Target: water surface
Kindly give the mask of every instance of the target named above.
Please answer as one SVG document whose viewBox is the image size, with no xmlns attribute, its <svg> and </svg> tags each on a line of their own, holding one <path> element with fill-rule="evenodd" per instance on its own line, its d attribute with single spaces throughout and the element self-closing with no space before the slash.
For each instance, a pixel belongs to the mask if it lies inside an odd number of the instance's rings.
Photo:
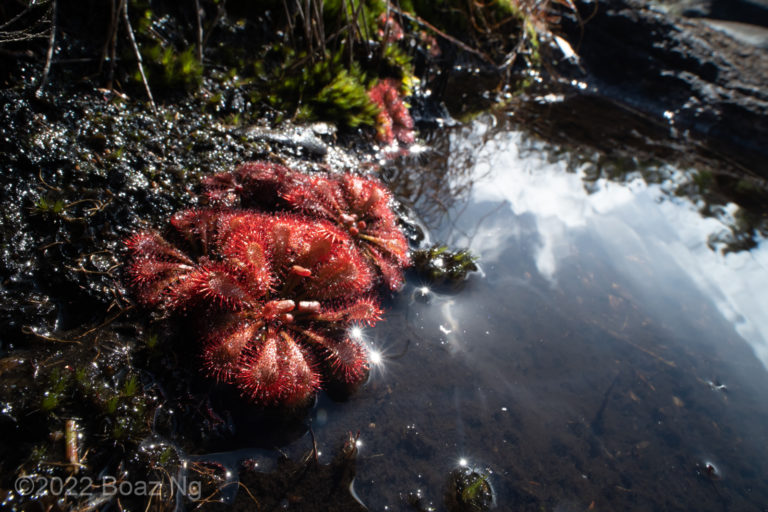
<svg viewBox="0 0 768 512">
<path fill-rule="evenodd" d="M 471 277 L 460 292 L 443 286 L 426 292 L 426 284 L 413 277 L 378 327 L 365 332 L 369 343 L 383 354 L 383 364 L 375 368 L 370 383 L 347 403 L 338 404 L 322 397 L 311 418 L 323 459 L 348 430 L 361 430 L 355 492 L 371 510 L 415 510 L 405 503 L 408 494 L 421 496 L 422 507 L 442 509 L 449 472 L 463 464 L 489 472 L 500 510 L 763 510 L 767 502 L 768 408 L 763 393 L 768 387 L 768 321 L 763 313 L 768 309 L 768 257 L 762 243 L 757 249 L 724 255 L 707 246 L 711 235 L 725 229 L 735 206 L 725 206 L 717 217 L 703 218 L 690 200 L 666 193 L 665 184 L 647 185 L 645 179 L 587 180 L 588 168 L 574 169 L 566 164 L 568 155 L 519 131 L 493 131 L 485 119 L 442 140 L 422 162 L 438 162 L 434 176 L 413 164 L 399 173 L 414 172 L 413 181 L 401 194 L 410 197 L 434 239 L 469 247 L 480 257 L 482 272 Z"/>
</svg>

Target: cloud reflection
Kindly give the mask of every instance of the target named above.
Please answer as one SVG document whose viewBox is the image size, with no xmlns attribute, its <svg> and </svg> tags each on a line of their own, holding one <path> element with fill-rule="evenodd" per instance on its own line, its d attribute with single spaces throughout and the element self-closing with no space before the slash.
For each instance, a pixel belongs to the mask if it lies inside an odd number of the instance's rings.
<svg viewBox="0 0 768 512">
<path fill-rule="evenodd" d="M 624 276 L 640 285 L 653 288 L 669 276 L 687 276 L 717 307 L 722 314 L 751 345 L 759 359 L 768 367 L 768 273 L 768 253 L 763 242 L 754 250 L 722 255 L 706 245 L 710 235 L 728 228 L 721 220 L 702 217 L 693 203 L 686 199 L 670 197 L 660 185 L 647 185 L 641 179 L 622 184 L 601 179 L 590 183 L 586 191 L 583 171 L 568 172 L 564 161 L 553 161 L 546 150 L 519 150 L 532 145 L 518 132 L 506 132 L 499 135 L 475 151 L 477 162 L 471 201 L 478 203 L 502 204 L 506 211 L 484 221 L 466 241 L 486 265 L 498 261 L 509 242 L 521 238 L 520 226 L 510 222 L 510 215 L 533 219 L 538 241 L 534 254 L 537 271 L 555 287 L 563 259 L 575 253 L 579 238 L 586 234 L 618 263 L 640 257 L 652 266 L 654 282 L 647 282 L 648 276 Z M 628 273 L 637 268 L 619 264 L 616 271 Z"/>
</svg>

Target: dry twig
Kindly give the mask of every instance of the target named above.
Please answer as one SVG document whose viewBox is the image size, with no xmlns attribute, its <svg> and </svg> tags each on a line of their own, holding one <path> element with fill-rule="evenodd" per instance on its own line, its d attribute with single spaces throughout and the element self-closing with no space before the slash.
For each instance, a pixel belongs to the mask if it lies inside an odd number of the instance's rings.
<svg viewBox="0 0 768 512">
<path fill-rule="evenodd" d="M 138 64 L 138 68 L 152 109 L 155 114 L 157 113 L 157 109 L 145 74 L 143 66 L 143 60 L 135 38 L 128 14 L 128 4 L 127 0 L 122 0 L 122 8 L 123 6 L 122 14 L 125 25 Z"/>
<path fill-rule="evenodd" d="M 55 47 L 56 34 L 57 30 L 57 0 L 53 0 L 51 10 L 50 34 L 48 48 L 46 56 L 46 60 L 41 78 L 40 84 L 37 91 L 37 95 L 41 94 L 47 82 Z"/>
</svg>

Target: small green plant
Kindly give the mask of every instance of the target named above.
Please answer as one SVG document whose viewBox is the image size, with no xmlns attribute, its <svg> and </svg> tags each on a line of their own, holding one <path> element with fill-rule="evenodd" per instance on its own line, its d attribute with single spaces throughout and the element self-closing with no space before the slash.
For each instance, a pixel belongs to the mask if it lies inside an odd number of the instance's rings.
<svg viewBox="0 0 768 512">
<path fill-rule="evenodd" d="M 34 205 L 33 209 L 33 213 L 40 214 L 47 214 L 60 215 L 65 209 L 65 202 L 61 199 L 51 199 L 41 196 Z"/>
<path fill-rule="evenodd" d="M 148 337 L 146 341 L 147 348 L 151 349 L 149 350 L 153 350 L 158 347 L 159 339 L 157 333 L 153 333 L 148 336 Z"/>
<path fill-rule="evenodd" d="M 162 451 L 158 459 L 159 465 L 163 466 L 167 465 L 171 460 L 172 456 L 175 455 L 175 451 L 171 446 L 166 446 Z"/>
<path fill-rule="evenodd" d="M 43 411 L 50 412 L 57 408 L 59 405 L 70 385 L 69 376 L 61 372 L 58 368 L 54 368 L 49 375 L 49 382 L 48 389 L 43 392 L 43 397 L 41 403 L 41 408 Z"/>
<path fill-rule="evenodd" d="M 58 406 L 59 402 L 59 396 L 51 393 L 45 393 L 41 405 L 41 409 L 45 411 L 50 411 L 54 409 Z"/>
<path fill-rule="evenodd" d="M 112 437 L 116 440 L 120 440 L 126 437 L 127 433 L 129 427 L 127 418 L 121 416 L 116 418 L 115 422 L 112 428 Z"/>
<path fill-rule="evenodd" d="M 323 87 L 311 101 L 313 111 L 321 117 L 325 117 L 342 120 L 347 126 L 354 127 L 362 125 L 373 125 L 378 114 L 378 109 L 370 100 L 361 79 L 361 75 L 348 72 L 342 69 L 328 84 Z"/>
<path fill-rule="evenodd" d="M 78 384 L 82 385 L 86 385 L 88 382 L 88 373 L 87 368 L 84 366 L 76 369 L 75 374 L 75 380 Z"/>
<path fill-rule="evenodd" d="M 47 455 L 48 449 L 46 445 L 42 444 L 38 444 L 33 447 L 28 458 L 30 463 L 34 466 L 38 465 L 44 461 Z"/>
<path fill-rule="evenodd" d="M 488 492 L 489 485 L 487 475 L 481 474 L 473 473 L 469 479 L 469 484 L 461 492 L 461 498 L 463 502 L 468 503 L 477 501 L 483 494 Z"/>
<path fill-rule="evenodd" d="M 104 408 L 106 413 L 112 415 L 117 411 L 117 407 L 119 402 L 119 395 L 115 395 L 108 398 L 106 402 Z"/>
<path fill-rule="evenodd" d="M 138 376 L 135 374 L 129 377 L 125 382 L 123 386 L 122 393 L 123 397 L 132 397 L 136 395 L 139 388 L 139 383 Z"/>
</svg>

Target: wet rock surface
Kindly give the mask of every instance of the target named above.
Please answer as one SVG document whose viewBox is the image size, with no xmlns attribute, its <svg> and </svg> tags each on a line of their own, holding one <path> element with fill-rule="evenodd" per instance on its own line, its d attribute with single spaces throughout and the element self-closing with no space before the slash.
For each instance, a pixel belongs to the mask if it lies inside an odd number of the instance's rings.
<svg viewBox="0 0 768 512">
<path fill-rule="evenodd" d="M 679 1 L 662 2 L 663 5 L 669 8 L 674 12 L 683 14 L 684 16 L 713 18 L 721 20 L 736 21 L 758 25 L 768 26 L 768 3 L 764 0 L 683 0 Z"/>
<path fill-rule="evenodd" d="M 34 501 L 48 502 L 41 490 L 45 478 L 65 478 L 77 467 L 82 477 L 123 479 L 129 471 L 132 483 L 181 470 L 188 451 L 228 446 L 251 429 L 259 430 L 264 447 L 282 446 L 306 433 L 305 411 L 263 411 L 243 407 L 241 398 L 231 391 L 216 392 L 198 374 L 199 360 L 188 344 L 197 334 L 182 322 L 164 321 L 137 307 L 123 286 L 125 239 L 139 229 L 162 228 L 171 213 L 199 203 L 199 178 L 258 157 L 297 163 L 300 168 L 359 163 L 352 154 L 336 147 L 319 153 L 337 138 L 332 129 L 290 126 L 230 124 L 204 99 L 190 98 L 160 107 L 157 113 L 119 94 L 83 85 L 38 95 L 32 88 L 21 85 L 0 91 L 0 219 L 0 376 L 2 380 L 0 432 L 7 441 L 0 450 L 0 479 L 3 489 L 11 489 L 19 475 L 33 475 L 36 487 L 25 492 L 2 492 L 3 507 L 19 509 Z M 111 500 L 86 489 L 59 502 L 74 507 L 99 507 Z M 70 451 L 65 445 L 67 428 L 80 438 Z M 201 469 L 213 488 L 223 484 L 214 473 Z"/>
<path fill-rule="evenodd" d="M 581 62 L 576 66 L 567 64 L 560 69 L 567 77 L 588 82 L 596 93 L 637 111 L 658 123 L 688 134 L 709 151 L 719 154 L 735 168 L 766 178 L 763 162 L 768 155 L 768 92 L 765 87 L 765 78 L 768 74 L 768 51 L 733 38 L 707 20 L 679 18 L 656 7 L 634 0 L 577 2 L 579 16 L 565 16 L 562 26 L 565 36 L 578 53 Z"/>
</svg>

